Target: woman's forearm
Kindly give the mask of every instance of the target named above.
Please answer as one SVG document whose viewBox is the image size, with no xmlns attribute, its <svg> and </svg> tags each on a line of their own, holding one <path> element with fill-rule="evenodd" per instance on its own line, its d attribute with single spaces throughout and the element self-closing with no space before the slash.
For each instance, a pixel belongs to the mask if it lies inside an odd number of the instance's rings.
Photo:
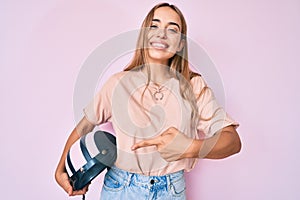
<svg viewBox="0 0 300 200">
<path fill-rule="evenodd" d="M 60 173 L 64 172 L 65 170 L 65 161 L 67 154 L 71 147 L 80 137 L 81 136 L 88 133 L 92 131 L 94 127 L 90 122 L 88 122 L 86 118 L 83 118 L 73 130 L 68 138 L 63 151 L 59 162 L 56 169 L 55 178 Z"/>
<path fill-rule="evenodd" d="M 203 140 L 197 140 L 195 139 L 188 150 L 186 151 L 182 157 L 189 158 L 193 158 L 191 157 L 197 158 L 218 159 L 226 158 L 227 157 L 237 153 L 241 150 L 241 142 L 239 137 L 238 134 L 233 126 L 229 126 L 224 128 L 223 128 L 222 132 L 210 138 Z"/>
</svg>

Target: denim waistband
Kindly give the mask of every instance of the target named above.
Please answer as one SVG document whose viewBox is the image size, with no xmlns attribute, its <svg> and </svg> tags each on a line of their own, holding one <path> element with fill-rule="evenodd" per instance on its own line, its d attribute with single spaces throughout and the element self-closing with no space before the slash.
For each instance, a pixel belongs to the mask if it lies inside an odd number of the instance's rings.
<svg viewBox="0 0 300 200">
<path fill-rule="evenodd" d="M 149 188 L 147 189 L 156 188 L 160 188 L 164 187 L 168 189 L 167 190 L 171 189 L 172 185 L 177 184 L 175 183 L 183 179 L 184 179 L 184 174 L 183 170 L 165 175 L 159 176 L 148 176 L 140 174 L 134 173 L 129 172 L 118 168 L 114 166 L 112 166 L 108 172 L 107 172 L 109 176 L 113 176 L 116 179 L 121 181 L 126 185 L 132 184 L 140 187 Z"/>
</svg>

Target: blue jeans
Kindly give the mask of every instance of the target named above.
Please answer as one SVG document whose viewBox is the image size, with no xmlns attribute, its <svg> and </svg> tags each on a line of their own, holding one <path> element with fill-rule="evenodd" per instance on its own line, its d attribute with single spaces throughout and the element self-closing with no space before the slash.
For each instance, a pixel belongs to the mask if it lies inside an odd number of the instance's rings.
<svg viewBox="0 0 300 200">
<path fill-rule="evenodd" d="M 145 176 L 140 174 L 132 173 L 123 170 L 113 166 L 105 175 L 103 187 L 101 193 L 101 200 L 154 200 L 158 199 L 171 200 L 186 200 L 185 189 L 185 181 L 183 173 L 183 170 L 181 171 L 162 176 Z"/>
</svg>

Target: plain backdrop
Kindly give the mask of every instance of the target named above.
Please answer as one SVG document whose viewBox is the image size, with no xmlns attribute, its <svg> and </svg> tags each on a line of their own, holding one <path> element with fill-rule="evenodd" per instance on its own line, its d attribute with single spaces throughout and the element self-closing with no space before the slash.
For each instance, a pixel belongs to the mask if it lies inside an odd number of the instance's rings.
<svg viewBox="0 0 300 200">
<path fill-rule="evenodd" d="M 201 160 L 193 171 L 186 174 L 188 200 L 280 200 L 284 199 L 295 200 L 300 199 L 299 183 L 300 173 L 298 124 L 300 111 L 299 79 L 300 55 L 300 0 L 214 0 L 183 1 L 168 1 L 178 6 L 184 14 L 188 24 L 188 36 L 204 47 L 215 64 L 223 83 L 225 95 L 225 108 L 229 114 L 241 124 L 238 129 L 243 145 L 242 152 L 224 160 Z M 1 126 L 0 153 L 1 162 L 0 169 L 0 183 L 1 199 L 38 199 L 49 200 L 68 199 L 67 195 L 54 181 L 54 172 L 65 142 L 76 122 L 73 109 L 73 92 L 77 77 L 85 60 L 95 48 L 114 36 L 124 32 L 139 28 L 145 15 L 158 1 L 141 1 L 135 0 L 119 1 L 89 0 L 85 1 L 73 0 L 31 0 L 25 1 L 5 0 L 0 2 L 0 93 Z M 91 186 L 86 199 L 98 199 L 103 177 L 101 174 Z"/>
</svg>

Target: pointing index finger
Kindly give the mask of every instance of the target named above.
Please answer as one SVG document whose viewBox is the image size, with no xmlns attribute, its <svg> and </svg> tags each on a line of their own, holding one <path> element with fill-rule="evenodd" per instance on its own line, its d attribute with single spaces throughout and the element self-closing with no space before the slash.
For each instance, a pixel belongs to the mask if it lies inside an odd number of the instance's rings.
<svg viewBox="0 0 300 200">
<path fill-rule="evenodd" d="M 153 139 L 144 140 L 135 144 L 131 147 L 133 149 L 131 150 L 135 150 L 143 147 L 153 146 L 157 146 L 159 144 L 159 140 L 158 142 L 157 138 L 153 138 Z"/>
</svg>

